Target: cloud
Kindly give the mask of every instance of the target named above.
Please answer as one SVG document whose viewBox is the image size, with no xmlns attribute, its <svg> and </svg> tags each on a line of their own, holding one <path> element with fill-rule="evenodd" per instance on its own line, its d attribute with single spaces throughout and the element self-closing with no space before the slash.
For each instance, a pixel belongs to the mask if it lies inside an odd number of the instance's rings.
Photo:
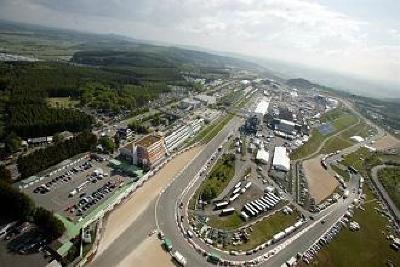
<svg viewBox="0 0 400 267">
<path fill-rule="evenodd" d="M 400 41 L 398 27 L 389 27 L 372 24 L 368 19 L 349 15 L 312 0 L 148 0 L 0 0 L 0 17 L 11 18 L 37 23 L 46 23 L 47 25 L 74 28 L 88 31 L 120 33 L 139 38 L 202 46 L 216 50 L 238 52 L 249 55 L 274 58 L 363 75 L 375 78 L 400 81 L 399 75 L 392 75 L 396 71 L 400 71 L 400 64 L 398 60 Z"/>
</svg>

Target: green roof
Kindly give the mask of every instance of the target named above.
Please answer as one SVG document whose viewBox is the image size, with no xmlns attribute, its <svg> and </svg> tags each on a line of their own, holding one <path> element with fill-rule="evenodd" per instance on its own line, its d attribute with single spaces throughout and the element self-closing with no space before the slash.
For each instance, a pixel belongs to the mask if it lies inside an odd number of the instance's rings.
<svg viewBox="0 0 400 267">
<path fill-rule="evenodd" d="M 121 165 L 121 161 L 114 159 L 110 159 L 109 162 L 113 165 L 117 166 Z"/>
<path fill-rule="evenodd" d="M 62 245 L 57 251 L 58 254 L 63 257 L 66 255 L 67 255 L 68 251 L 69 251 L 73 244 L 69 241 L 66 241 L 66 242 L 62 244 Z"/>
</svg>

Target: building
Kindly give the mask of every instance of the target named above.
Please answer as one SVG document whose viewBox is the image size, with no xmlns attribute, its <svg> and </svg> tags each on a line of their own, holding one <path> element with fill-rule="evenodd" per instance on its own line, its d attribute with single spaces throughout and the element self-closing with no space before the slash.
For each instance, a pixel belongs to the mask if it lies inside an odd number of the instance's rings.
<svg viewBox="0 0 400 267">
<path fill-rule="evenodd" d="M 29 145 L 34 145 L 32 146 L 39 145 L 48 144 L 52 143 L 53 139 L 53 137 L 51 136 L 46 136 L 48 137 L 43 137 L 29 138 L 28 137 L 27 142 Z"/>
<path fill-rule="evenodd" d="M 287 154 L 286 148 L 284 147 L 275 147 L 273 159 L 273 168 L 276 170 L 284 171 L 286 172 L 290 170 L 290 160 Z"/>
<path fill-rule="evenodd" d="M 350 139 L 356 142 L 360 143 L 365 141 L 365 139 L 363 137 L 359 136 L 353 136 L 351 137 L 350 138 Z"/>
<path fill-rule="evenodd" d="M 274 120 L 273 125 L 274 123 L 274 130 L 286 133 L 286 134 L 295 135 L 296 135 L 297 131 L 301 128 L 301 126 L 291 121 L 282 119 L 277 119 L 279 120 Z"/>
<path fill-rule="evenodd" d="M 256 116 L 252 116 L 252 117 L 247 118 L 244 126 L 244 130 L 246 133 L 255 134 L 261 129 L 261 125 L 260 127 L 261 122 L 260 118 Z"/>
<path fill-rule="evenodd" d="M 138 163 L 137 151 L 137 147 L 135 143 L 133 142 L 131 142 L 124 146 L 119 149 L 120 155 L 131 162 L 134 166 L 135 165 Z"/>
<path fill-rule="evenodd" d="M 254 115 L 258 116 L 261 121 L 266 114 L 268 113 L 269 103 L 270 103 L 268 98 L 263 98 L 257 105 L 257 106 L 254 111 Z"/>
<path fill-rule="evenodd" d="M 201 107 L 201 102 L 197 100 L 195 100 L 191 98 L 185 98 L 179 102 L 179 107 L 183 109 L 189 109 L 187 108 L 194 109 Z"/>
<path fill-rule="evenodd" d="M 61 140 L 68 140 L 74 137 L 73 133 L 72 133 L 68 131 L 64 131 L 60 133 L 59 134 L 60 138 L 61 136 Z"/>
<path fill-rule="evenodd" d="M 184 142 L 190 137 L 200 130 L 204 120 L 202 119 L 197 119 L 189 123 L 185 124 L 175 128 L 175 129 L 166 136 L 165 137 L 165 145 L 168 152 L 170 153 L 176 148 Z"/>
<path fill-rule="evenodd" d="M 216 98 L 214 96 L 202 95 L 197 95 L 193 97 L 195 98 L 194 99 L 199 101 L 205 105 L 208 106 L 212 106 L 216 104 Z"/>
<path fill-rule="evenodd" d="M 119 138 L 124 139 L 125 139 L 125 140 L 130 138 L 134 135 L 133 134 L 132 130 L 127 127 L 124 127 L 117 129 L 117 134 Z"/>
<path fill-rule="evenodd" d="M 259 148 L 261 149 L 258 149 L 256 157 L 256 160 L 262 164 L 267 164 L 269 160 L 269 153 L 263 148 Z"/>
<path fill-rule="evenodd" d="M 159 135 L 147 135 L 137 142 L 136 143 L 137 158 L 137 162 L 145 167 L 150 168 L 158 164 L 161 160 L 165 158 L 166 154 L 165 142 L 163 137 Z"/>
</svg>

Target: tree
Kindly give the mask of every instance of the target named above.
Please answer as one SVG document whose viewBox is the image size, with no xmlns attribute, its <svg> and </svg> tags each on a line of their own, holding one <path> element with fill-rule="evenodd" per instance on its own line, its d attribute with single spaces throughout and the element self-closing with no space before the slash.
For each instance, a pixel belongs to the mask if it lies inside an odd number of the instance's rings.
<svg viewBox="0 0 400 267">
<path fill-rule="evenodd" d="M 11 174 L 9 170 L 7 169 L 6 168 L 4 165 L 0 165 L 0 181 L 11 182 Z"/>
<path fill-rule="evenodd" d="M 20 192 L 5 181 L 0 181 L 0 203 L 2 203 L 1 216 L 2 217 L 13 219 L 26 220 L 28 216 L 30 216 L 34 210 L 34 204 L 32 200 L 25 194 Z"/>
<path fill-rule="evenodd" d="M 58 133 L 54 135 L 53 138 L 53 142 L 56 143 L 62 143 L 60 142 L 64 141 L 64 137 L 59 133 Z"/>
<path fill-rule="evenodd" d="M 56 239 L 62 236 L 65 230 L 65 227 L 63 223 L 56 217 L 55 217 L 53 213 L 41 207 L 37 208 L 36 209 L 33 218 L 34 219 L 34 223 L 41 229 L 43 233 L 49 237 L 52 240 Z"/>
<path fill-rule="evenodd" d="M 21 146 L 22 139 L 19 137 L 13 132 L 12 132 L 6 136 L 5 141 L 5 148 L 7 153 L 15 153 Z"/>
<path fill-rule="evenodd" d="M 102 136 L 101 138 L 100 136 L 99 142 L 105 150 L 109 153 L 113 153 L 115 149 L 115 145 L 114 140 L 107 136 Z"/>
</svg>

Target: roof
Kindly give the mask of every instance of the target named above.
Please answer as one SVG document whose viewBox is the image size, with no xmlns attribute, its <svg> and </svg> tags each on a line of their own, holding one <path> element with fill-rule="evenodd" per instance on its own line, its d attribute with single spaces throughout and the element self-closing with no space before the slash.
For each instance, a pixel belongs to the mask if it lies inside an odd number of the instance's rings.
<svg viewBox="0 0 400 267">
<path fill-rule="evenodd" d="M 265 99 L 265 100 L 260 101 L 257 106 L 255 110 L 254 109 L 254 113 L 265 115 L 267 113 L 268 113 L 269 104 L 270 102 Z"/>
<path fill-rule="evenodd" d="M 273 164 L 274 167 L 278 167 L 280 169 L 288 171 L 290 168 L 290 160 L 287 154 L 286 149 L 285 147 L 275 147 L 274 153 Z"/>
<path fill-rule="evenodd" d="M 120 166 L 121 165 L 121 161 L 115 159 L 111 159 L 110 158 L 109 163 L 116 166 Z"/>
<path fill-rule="evenodd" d="M 259 149 L 257 152 L 256 158 L 257 160 L 261 160 L 267 162 L 269 161 L 269 154 L 266 150 L 262 149 Z"/>
<path fill-rule="evenodd" d="M 209 103 L 216 103 L 216 98 L 214 96 L 202 95 L 198 95 L 194 96 L 194 98 L 200 101 L 206 102 Z"/>
<path fill-rule="evenodd" d="M 353 136 L 349 138 L 357 142 L 363 142 L 365 139 L 363 137 L 359 136 Z"/>
<path fill-rule="evenodd" d="M 136 145 L 144 147 L 149 147 L 153 144 L 161 140 L 161 136 L 155 135 L 147 135 L 137 142 Z"/>
<path fill-rule="evenodd" d="M 282 119 L 278 120 L 280 121 L 280 124 L 284 124 L 294 126 L 297 124 L 293 122 L 288 120 Z"/>
<path fill-rule="evenodd" d="M 134 150 L 134 149 L 136 146 L 137 145 L 133 142 L 131 142 L 127 144 L 122 148 L 125 148 L 129 150 Z"/>
</svg>

